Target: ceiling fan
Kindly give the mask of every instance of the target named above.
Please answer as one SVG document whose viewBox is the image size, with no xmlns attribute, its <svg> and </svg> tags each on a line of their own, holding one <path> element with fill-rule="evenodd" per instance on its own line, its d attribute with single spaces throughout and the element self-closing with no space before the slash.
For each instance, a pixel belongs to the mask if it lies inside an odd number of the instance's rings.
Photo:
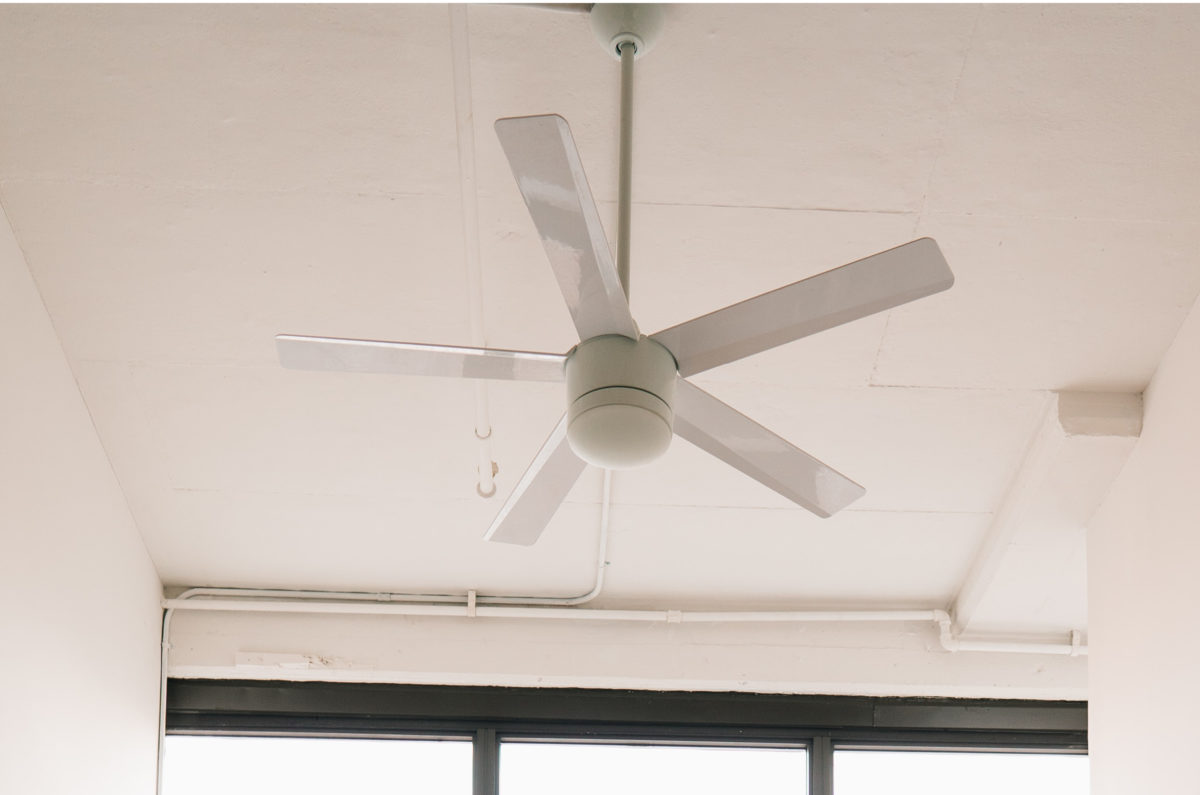
<svg viewBox="0 0 1200 795">
<path fill-rule="evenodd" d="M 601 42 L 622 61 L 622 97 L 617 261 L 613 259 L 568 124 L 557 114 L 498 119 L 494 126 L 582 342 L 564 354 L 291 335 L 276 336 L 279 361 L 288 368 L 511 380 L 566 381 L 567 409 L 491 524 L 485 539 L 527 545 L 536 541 L 587 464 L 622 470 L 647 464 L 664 454 L 676 434 L 821 517 L 829 517 L 866 493 L 864 488 L 688 381 L 689 376 L 949 288 L 954 278 L 934 240 L 925 237 L 788 285 L 647 336 L 640 333 L 627 302 L 632 69 L 634 58 L 647 52 L 662 23 L 650 6 L 597 4 L 590 15 Z"/>
</svg>

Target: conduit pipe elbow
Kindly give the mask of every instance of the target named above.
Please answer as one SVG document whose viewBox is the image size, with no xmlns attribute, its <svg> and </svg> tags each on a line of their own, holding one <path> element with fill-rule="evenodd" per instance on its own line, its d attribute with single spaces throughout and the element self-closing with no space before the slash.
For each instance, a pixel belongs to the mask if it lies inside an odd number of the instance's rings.
<svg viewBox="0 0 1200 795">
<path fill-rule="evenodd" d="M 943 610 L 936 610 L 934 613 L 935 620 L 939 628 L 939 641 L 944 650 L 951 652 L 956 652 L 960 650 L 960 644 L 957 638 L 953 636 L 952 626 L 953 622 L 949 614 Z"/>
</svg>

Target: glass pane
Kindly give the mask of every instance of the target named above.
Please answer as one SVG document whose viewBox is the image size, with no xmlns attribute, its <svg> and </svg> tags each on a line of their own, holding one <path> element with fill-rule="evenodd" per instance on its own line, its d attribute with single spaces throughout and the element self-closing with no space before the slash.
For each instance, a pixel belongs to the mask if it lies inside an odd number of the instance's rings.
<svg viewBox="0 0 1200 795">
<path fill-rule="evenodd" d="M 1088 756 L 1080 754 L 1052 754 L 902 751 L 834 751 L 834 795 L 959 795 L 966 793 L 978 795 L 1088 795 L 1089 783 Z"/>
<path fill-rule="evenodd" d="M 644 745 L 640 746 L 554 743 L 502 743 L 500 757 L 500 795 L 662 795 L 666 793 L 687 793 L 691 795 L 774 795 L 778 793 L 807 795 L 807 755 L 804 749 L 729 747 L 717 748 Z"/>
<path fill-rule="evenodd" d="M 439 741 L 387 739 L 232 737 L 171 735 L 166 738 L 164 770 L 164 795 L 268 795 L 281 792 L 290 795 L 328 795 L 332 793 L 353 793 L 359 795 L 414 793 L 421 795 L 471 795 L 472 747 L 469 741 Z"/>
</svg>

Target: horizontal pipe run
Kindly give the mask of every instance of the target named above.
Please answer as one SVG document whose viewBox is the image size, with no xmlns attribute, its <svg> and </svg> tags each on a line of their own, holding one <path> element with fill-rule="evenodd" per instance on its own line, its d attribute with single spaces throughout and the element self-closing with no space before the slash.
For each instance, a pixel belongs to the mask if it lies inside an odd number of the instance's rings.
<svg viewBox="0 0 1200 795">
<path fill-rule="evenodd" d="M 1072 655 L 1073 647 L 1069 644 L 1060 644 L 1035 642 L 975 641 L 954 639 L 952 651 L 966 651 L 1012 653 L 1030 653 L 1068 655 Z M 1078 655 L 1087 655 L 1086 647 L 1080 647 L 1074 654 Z"/>
<path fill-rule="evenodd" d="M 964 640 L 953 635 L 951 618 L 945 610 L 745 611 L 700 611 L 578 608 L 569 606 L 528 604 L 507 606 L 487 603 L 484 596 L 478 596 L 474 603 L 435 603 L 436 595 L 421 595 L 426 601 L 416 601 L 403 594 L 204 588 L 189 589 L 177 598 L 163 600 L 162 605 L 167 610 L 231 612 L 277 612 L 323 614 L 392 615 L 447 617 L 623 621 L 677 624 L 682 623 L 797 623 L 934 622 L 939 628 L 938 638 L 943 649 L 950 652 L 1030 653 L 1078 656 L 1088 654 L 1078 631 L 1072 631 L 1068 643 L 974 639 Z M 458 597 L 445 597 L 456 602 Z"/>
<path fill-rule="evenodd" d="M 1088 655 L 1088 649 L 1081 641 L 1081 633 L 1077 630 L 1071 630 L 1068 643 L 1059 643 L 1040 641 L 1011 641 L 972 639 L 967 640 L 954 636 L 952 628 L 952 619 L 945 611 L 937 611 L 941 614 L 935 619 L 939 626 L 939 642 L 946 651 L 953 652 L 1030 653 L 1075 656 Z"/>
<path fill-rule="evenodd" d="M 790 622 L 794 623 L 845 622 L 912 622 L 935 621 L 941 610 L 912 610 L 910 611 L 770 611 L 736 612 L 715 611 L 709 612 L 681 612 L 681 623 L 753 622 Z"/>
<path fill-rule="evenodd" d="M 654 622 L 663 623 L 833 622 L 899 622 L 932 621 L 940 611 L 773 611 L 751 612 L 692 612 L 668 610 L 612 610 L 557 607 L 487 605 L 478 602 L 474 607 L 475 618 L 520 618 Z M 226 612 L 279 612 L 321 614 L 347 614 L 469 617 L 468 605 L 361 601 L 314 601 L 306 599 L 290 600 L 241 598 L 237 599 L 166 599 L 162 604 L 165 609 Z"/>
</svg>

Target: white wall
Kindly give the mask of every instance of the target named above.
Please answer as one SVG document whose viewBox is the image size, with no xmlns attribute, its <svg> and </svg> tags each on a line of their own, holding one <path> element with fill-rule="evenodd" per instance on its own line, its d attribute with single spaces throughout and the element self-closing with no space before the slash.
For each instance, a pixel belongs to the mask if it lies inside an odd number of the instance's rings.
<svg viewBox="0 0 1200 795">
<path fill-rule="evenodd" d="M 1093 522 L 1089 533 L 1090 744 L 1095 795 L 1200 793 L 1195 757 L 1197 740 L 1196 715 L 1200 713 L 1200 304 L 1196 305 L 1146 391 L 1143 433 L 1127 464 Z"/>
<path fill-rule="evenodd" d="M 52 326 L 4 215 L 0 211 L 0 792 L 45 795 L 153 793 L 156 752 L 160 584 L 96 435 Z"/>
</svg>

